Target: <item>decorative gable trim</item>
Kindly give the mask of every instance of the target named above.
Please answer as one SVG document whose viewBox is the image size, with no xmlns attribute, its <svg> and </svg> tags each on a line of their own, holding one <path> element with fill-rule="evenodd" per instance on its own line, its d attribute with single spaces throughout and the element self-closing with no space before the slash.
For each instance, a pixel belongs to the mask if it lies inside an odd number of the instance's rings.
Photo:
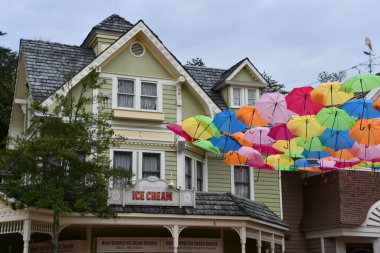
<svg viewBox="0 0 380 253">
<path fill-rule="evenodd" d="M 374 227 L 372 226 L 379 227 L 380 227 L 380 201 L 378 201 L 373 205 L 372 205 L 367 214 L 367 217 L 365 221 L 362 225 L 362 226 L 367 227 L 367 226 Z"/>
<path fill-rule="evenodd" d="M 240 66 L 233 71 L 226 79 L 226 82 L 231 81 L 232 78 L 236 75 L 246 66 L 257 76 L 262 83 L 267 84 L 266 80 L 263 78 L 261 74 L 248 59 L 245 59 L 240 65 Z"/>
<path fill-rule="evenodd" d="M 80 80 L 90 73 L 92 69 L 96 69 L 111 56 L 131 39 L 135 36 L 140 32 L 144 33 L 151 41 L 163 55 L 172 65 L 180 75 L 182 75 L 193 89 L 199 94 L 201 98 L 205 101 L 209 108 L 209 113 L 211 116 L 217 112 L 221 111 L 217 105 L 213 102 L 207 94 L 195 81 L 184 68 L 180 63 L 169 51 L 157 37 L 141 19 L 135 26 L 116 41 L 87 66 L 75 75 L 72 79 L 51 95 L 44 101 L 42 103 L 43 106 L 50 106 L 53 102 L 53 98 L 55 94 L 66 95 L 68 91 L 74 87 Z"/>
</svg>

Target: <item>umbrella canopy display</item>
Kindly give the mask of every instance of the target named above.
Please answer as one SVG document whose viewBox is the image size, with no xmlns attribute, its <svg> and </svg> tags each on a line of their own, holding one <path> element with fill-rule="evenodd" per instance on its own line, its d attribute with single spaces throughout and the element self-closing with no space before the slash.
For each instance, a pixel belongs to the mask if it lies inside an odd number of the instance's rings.
<svg viewBox="0 0 380 253">
<path fill-rule="evenodd" d="M 333 106 L 339 104 L 341 104 L 352 98 L 353 98 L 354 94 L 352 92 L 350 93 L 340 91 L 341 85 L 339 82 L 326 82 L 328 83 L 323 83 L 321 84 L 316 88 L 312 91 L 310 93 L 313 101 L 316 103 L 322 104 L 326 106 Z"/>
<path fill-rule="evenodd" d="M 351 148 L 355 141 L 349 136 L 349 130 L 343 130 L 337 131 L 327 128 L 318 138 L 324 146 L 332 148 L 334 150 L 339 150 L 344 149 Z"/>
<path fill-rule="evenodd" d="M 237 151 L 240 155 L 248 158 L 248 161 L 252 161 L 253 160 L 259 164 L 260 162 L 263 163 L 263 159 L 261 154 L 260 152 L 256 150 L 251 147 L 247 147 L 243 146 L 244 147 L 239 148 L 239 150 Z"/>
<path fill-rule="evenodd" d="M 238 152 L 234 151 L 231 151 L 227 152 L 224 159 L 224 163 L 230 165 L 235 165 L 244 164 L 248 162 L 248 158 L 241 155 Z"/>
<path fill-rule="evenodd" d="M 277 170 L 287 170 L 289 169 L 292 164 L 293 166 L 294 161 L 292 158 L 282 155 L 271 155 L 266 158 L 266 163 L 270 165 L 276 169 Z"/>
<path fill-rule="evenodd" d="M 269 130 L 269 128 L 263 127 L 255 127 L 246 131 L 244 135 L 244 139 L 252 143 L 257 144 L 269 144 L 274 142 L 274 140 L 270 137 L 268 136 Z"/>
<path fill-rule="evenodd" d="M 301 116 L 297 115 L 293 115 L 291 119 L 288 121 L 287 126 L 292 133 L 298 136 L 302 136 L 307 138 L 312 137 L 319 136 L 324 130 L 324 129 L 314 116 L 308 115 Z"/>
<path fill-rule="evenodd" d="M 273 125 L 287 122 L 288 120 L 291 116 L 291 114 L 287 108 L 286 99 L 285 101 L 285 96 L 280 93 L 276 92 L 272 93 L 266 93 L 261 96 L 258 100 L 256 104 L 256 108 L 259 110 L 261 117 L 262 117 Z"/>
<path fill-rule="evenodd" d="M 258 109 L 254 106 L 244 106 L 235 111 L 237 119 L 249 126 L 264 126 L 268 124 L 269 124 L 269 122 L 260 116 Z"/>
<path fill-rule="evenodd" d="M 189 141 L 191 141 L 194 139 L 183 130 L 181 125 L 173 124 L 168 124 L 167 123 L 166 128 L 170 130 L 179 136 L 180 136 Z"/>
<path fill-rule="evenodd" d="M 367 73 L 363 73 L 361 74 L 355 75 L 348 78 L 343 82 L 340 89 L 341 91 L 350 92 L 365 92 L 375 88 L 380 87 L 380 77 L 376 75 Z"/>
<path fill-rule="evenodd" d="M 241 146 L 236 140 L 229 136 L 224 135 L 220 135 L 220 138 L 213 137 L 208 140 L 216 147 L 220 148 L 221 150 L 228 151 L 237 151 Z"/>
<path fill-rule="evenodd" d="M 195 139 L 199 139 L 206 140 L 214 136 L 219 138 L 220 134 L 218 130 L 212 122 L 212 119 L 206 116 L 200 115 L 196 115 L 196 116 L 188 118 L 182 121 L 182 129 L 190 136 Z"/>
<path fill-rule="evenodd" d="M 350 152 L 356 157 L 365 160 L 372 160 L 378 158 L 380 158 L 380 144 L 376 145 L 367 145 L 363 144 L 355 143 L 351 149 Z"/>
<path fill-rule="evenodd" d="M 349 135 L 360 144 L 371 145 L 375 145 L 380 144 L 380 125 L 377 119 L 361 119 L 356 121 L 354 125 L 349 132 Z"/>
<path fill-rule="evenodd" d="M 206 140 L 194 140 L 196 141 L 191 142 L 195 145 L 201 148 L 211 152 L 213 153 L 220 154 L 220 152 L 219 148 L 215 147 L 210 141 Z"/>
<path fill-rule="evenodd" d="M 353 125 L 355 122 L 355 120 L 343 110 L 339 109 L 335 107 L 331 107 L 329 108 L 325 108 L 320 111 L 315 117 L 319 123 L 323 126 L 337 131 L 340 130 L 350 129 Z"/>
<path fill-rule="evenodd" d="M 314 115 L 320 111 L 324 106 L 325 105 L 319 104 L 314 102 L 311 97 L 310 92 L 314 90 L 315 89 L 309 86 L 305 86 L 307 87 L 303 87 L 295 88 L 285 97 L 288 109 L 302 116 L 303 115 Z"/>
<path fill-rule="evenodd" d="M 373 102 L 372 100 L 360 99 L 355 99 L 348 101 L 342 105 L 342 109 L 348 113 L 350 115 L 357 118 L 368 118 L 366 119 L 375 118 L 380 118 L 380 111 L 371 108 L 371 106 Z"/>
<path fill-rule="evenodd" d="M 242 131 L 246 128 L 246 124 L 245 124 L 237 119 L 234 111 L 232 110 L 226 110 L 216 114 L 212 122 L 217 128 L 220 132 L 233 133 L 239 132 Z"/>
</svg>

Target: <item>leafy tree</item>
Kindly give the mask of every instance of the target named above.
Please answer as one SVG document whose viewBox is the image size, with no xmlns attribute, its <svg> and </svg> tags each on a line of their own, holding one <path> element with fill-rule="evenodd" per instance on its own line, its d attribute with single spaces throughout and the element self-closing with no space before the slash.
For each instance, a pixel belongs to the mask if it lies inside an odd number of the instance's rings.
<svg viewBox="0 0 380 253">
<path fill-rule="evenodd" d="M 285 85 L 283 84 L 278 83 L 278 81 L 274 80 L 270 75 L 265 72 L 263 72 L 262 75 L 265 80 L 266 80 L 269 85 L 268 86 L 264 88 L 263 93 L 272 92 L 278 92 L 282 94 L 286 94 L 288 93 L 285 89 L 284 91 Z"/>
<path fill-rule="evenodd" d="M 206 67 L 205 63 L 203 62 L 202 58 L 196 57 L 197 58 L 193 58 L 189 61 L 187 61 L 186 65 L 195 66 Z"/>
<path fill-rule="evenodd" d="M 5 193 L 7 197 L 18 199 L 19 207 L 30 206 L 52 209 L 53 213 L 53 225 L 52 252 L 57 253 L 57 248 L 60 219 L 61 215 L 72 211 L 95 214 L 105 216 L 113 214 L 107 205 L 107 190 L 112 171 L 107 154 L 108 149 L 122 139 L 113 137 L 113 131 L 107 121 L 109 115 L 96 114 L 86 111 L 86 107 L 93 103 L 92 90 L 100 87 L 97 74 L 94 70 L 77 85 L 81 87 L 80 92 L 75 94 L 67 90 L 67 95 L 58 95 L 54 97 L 55 105 L 53 111 L 36 104 L 32 108 L 36 112 L 32 130 L 26 135 L 33 136 L 29 138 L 18 138 L 13 140 L 15 148 L 11 150 L 5 150 L 0 158 L 1 165 L 6 166 L 8 175 L 5 175 Z"/>
<path fill-rule="evenodd" d="M 9 121 L 11 112 L 12 101 L 13 97 L 13 91 L 15 83 L 15 76 L 17 64 L 17 54 L 11 51 L 11 49 L 0 46 L 0 149 L 5 148 L 5 140 L 8 134 Z M 0 36 L 7 34 L 0 31 Z"/>
<path fill-rule="evenodd" d="M 317 80 L 321 83 L 330 82 L 339 82 L 343 81 L 346 77 L 346 73 L 345 71 L 333 72 L 330 73 L 326 71 L 324 71 L 320 73 L 319 72 Z"/>
</svg>

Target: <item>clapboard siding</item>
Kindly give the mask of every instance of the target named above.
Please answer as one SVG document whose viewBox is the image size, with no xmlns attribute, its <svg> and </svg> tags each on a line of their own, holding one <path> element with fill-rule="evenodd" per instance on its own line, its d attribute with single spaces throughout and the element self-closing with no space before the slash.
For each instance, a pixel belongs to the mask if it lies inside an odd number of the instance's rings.
<svg viewBox="0 0 380 253">
<path fill-rule="evenodd" d="M 165 179 L 170 183 L 174 183 L 175 186 L 176 184 L 176 177 L 177 169 L 176 171 L 177 163 L 177 153 L 175 152 L 166 151 L 165 154 Z"/>
<path fill-rule="evenodd" d="M 218 159 L 210 159 L 209 157 L 208 162 L 208 191 L 211 192 L 230 192 L 231 190 L 231 167 L 228 165 L 224 164 L 222 160 Z"/>
<path fill-rule="evenodd" d="M 256 181 L 254 184 L 254 188 L 255 200 L 264 203 L 278 215 L 282 214 L 281 213 L 280 203 L 279 180 L 278 171 L 272 171 L 262 170 L 259 172 L 256 168 L 254 172 L 254 177 Z"/>
<path fill-rule="evenodd" d="M 165 117 L 165 122 L 167 122 L 176 123 L 177 119 L 176 99 L 176 86 L 172 85 L 163 85 L 163 110 Z"/>
</svg>

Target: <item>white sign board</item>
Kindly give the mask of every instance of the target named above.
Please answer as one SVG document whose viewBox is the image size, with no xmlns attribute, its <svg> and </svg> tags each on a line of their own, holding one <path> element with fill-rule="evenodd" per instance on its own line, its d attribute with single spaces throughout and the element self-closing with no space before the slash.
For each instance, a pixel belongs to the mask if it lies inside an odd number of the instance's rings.
<svg viewBox="0 0 380 253">
<path fill-rule="evenodd" d="M 166 206 L 195 206 L 195 192 L 191 190 L 177 190 L 171 186 L 165 181 L 156 177 L 150 177 L 148 178 L 139 180 L 131 187 L 126 189 L 116 188 L 111 188 L 109 192 L 108 204 L 125 205 L 143 205 Z"/>
<path fill-rule="evenodd" d="M 195 239 L 189 238 L 182 238 L 184 239 L 179 239 L 179 243 L 178 252 L 187 252 L 191 253 L 195 252 L 204 253 L 212 253 L 221 252 L 221 240 L 219 239 L 203 239 L 193 238 Z M 163 252 L 173 252 L 173 240 L 171 239 L 167 239 L 169 240 L 164 240 L 164 248 Z"/>
<path fill-rule="evenodd" d="M 58 247 L 58 253 L 73 253 L 84 252 L 86 249 L 86 241 L 80 240 L 74 240 L 72 241 L 62 241 L 58 242 L 57 249 Z M 30 253 L 51 253 L 51 243 L 31 243 L 30 246 Z"/>
</svg>

